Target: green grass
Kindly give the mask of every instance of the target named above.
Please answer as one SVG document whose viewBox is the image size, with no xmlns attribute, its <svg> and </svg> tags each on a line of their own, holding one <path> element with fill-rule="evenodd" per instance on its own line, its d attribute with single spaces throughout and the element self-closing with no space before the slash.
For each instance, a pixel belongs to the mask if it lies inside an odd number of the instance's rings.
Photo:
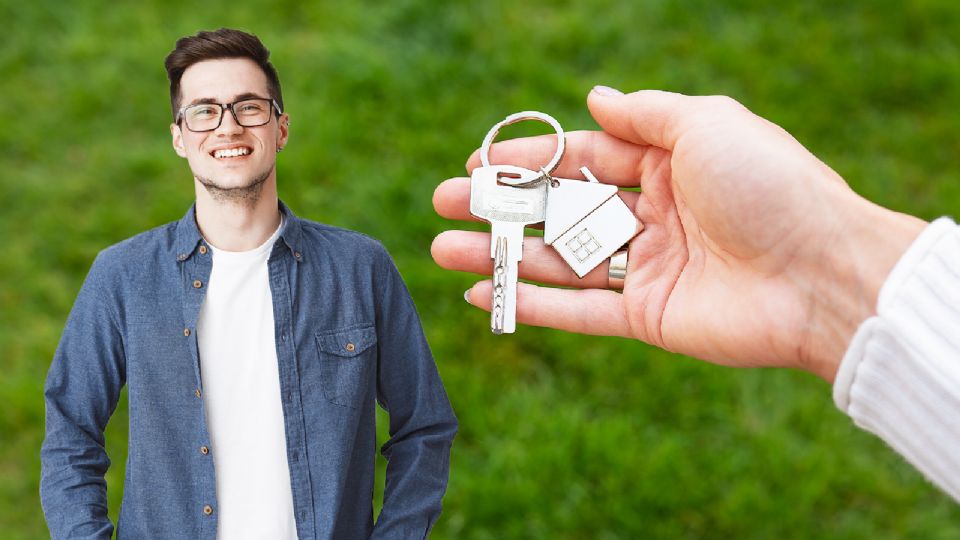
<svg viewBox="0 0 960 540">
<path fill-rule="evenodd" d="M 136 9 L 105 2 L 0 2 L 5 37 L 0 45 L 0 94 L 5 104 L 0 140 L 0 235 L 4 240 L 0 278 L 0 538 L 43 538 L 46 534 L 37 496 L 43 421 L 42 382 L 70 307 L 95 253 L 114 242 L 181 216 L 193 198 L 189 170 L 169 147 L 167 84 L 161 61 L 179 36 L 227 25 L 257 32 L 274 53 L 292 123 L 291 141 L 279 161 L 280 196 L 302 216 L 363 231 L 382 240 L 392 253 L 414 296 L 460 423 L 445 509 L 432 537 L 467 539 L 554 538 L 955 538 L 960 532 L 958 507 L 878 440 L 859 430 L 833 407 L 828 385 L 800 372 L 722 369 L 621 339 L 590 338 L 528 327 L 509 338 L 489 336 L 486 315 L 464 304 L 461 294 L 477 277 L 441 271 L 428 257 L 432 237 L 452 225 L 433 214 L 430 195 L 440 180 L 463 174 L 462 164 L 492 123 L 517 110 L 536 109 L 555 115 L 568 130 L 596 128 L 583 103 L 592 85 L 731 95 L 792 133 L 864 195 L 880 204 L 927 218 L 960 214 L 960 7 L 948 0 L 775 3 L 760 2 L 549 1 L 464 3 L 405 0 L 389 2 L 144 2 Z M 114 464 L 108 476 L 112 516 L 120 504 L 126 441 L 126 415 L 121 409 L 108 427 L 107 442 Z"/>
</svg>

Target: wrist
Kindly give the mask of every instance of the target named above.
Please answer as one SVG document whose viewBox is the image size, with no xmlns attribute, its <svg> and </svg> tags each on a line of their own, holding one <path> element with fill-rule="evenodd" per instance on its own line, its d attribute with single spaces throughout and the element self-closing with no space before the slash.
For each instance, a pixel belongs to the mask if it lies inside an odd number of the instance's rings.
<svg viewBox="0 0 960 540">
<path fill-rule="evenodd" d="M 832 209 L 837 218 L 824 236 L 818 265 L 811 269 L 809 323 L 802 356 L 802 367 L 832 383 L 845 352 L 857 328 L 868 318 L 876 314 L 877 300 L 881 288 L 895 265 L 926 224 L 920 219 L 884 208 L 862 198 L 851 191 L 847 191 L 838 197 L 838 203 Z"/>
</svg>

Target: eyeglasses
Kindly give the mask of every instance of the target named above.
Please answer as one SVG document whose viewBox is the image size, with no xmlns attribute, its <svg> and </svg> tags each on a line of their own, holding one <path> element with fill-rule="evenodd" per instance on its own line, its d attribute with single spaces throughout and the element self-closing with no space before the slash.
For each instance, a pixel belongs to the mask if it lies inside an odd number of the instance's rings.
<svg viewBox="0 0 960 540">
<path fill-rule="evenodd" d="M 188 129 L 194 132 L 203 132 L 215 130 L 221 125 L 224 111 L 229 109 L 238 125 L 245 127 L 255 127 L 265 125 L 270 121 L 273 109 L 278 116 L 283 113 L 275 100 L 263 98 L 252 98 L 225 104 L 217 103 L 204 103 L 183 107 L 178 112 L 176 120 L 177 125 L 183 119 Z"/>
</svg>

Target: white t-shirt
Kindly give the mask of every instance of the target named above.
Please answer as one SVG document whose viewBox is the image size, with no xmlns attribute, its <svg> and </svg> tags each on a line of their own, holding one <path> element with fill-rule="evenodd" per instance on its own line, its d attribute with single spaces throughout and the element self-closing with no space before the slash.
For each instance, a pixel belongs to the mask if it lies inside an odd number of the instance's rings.
<svg viewBox="0 0 960 540">
<path fill-rule="evenodd" d="M 267 262 L 274 243 L 279 235 L 279 228 L 264 244 L 250 251 L 230 252 L 212 248 L 213 265 L 197 327 L 204 401 L 210 438 L 209 451 L 214 462 L 216 482 L 218 525 L 217 537 L 221 539 L 297 539 L 288 465 L 274 331 L 274 320 Z"/>
</svg>

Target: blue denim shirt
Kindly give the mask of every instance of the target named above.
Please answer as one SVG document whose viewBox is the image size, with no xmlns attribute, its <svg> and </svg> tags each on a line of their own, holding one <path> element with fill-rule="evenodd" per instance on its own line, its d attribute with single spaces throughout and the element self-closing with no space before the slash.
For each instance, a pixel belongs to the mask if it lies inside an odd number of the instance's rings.
<svg viewBox="0 0 960 540">
<path fill-rule="evenodd" d="M 458 427 L 420 325 L 414 305 L 390 257 L 379 243 L 361 234 L 297 218 L 281 203 L 285 223 L 268 261 L 287 455 L 299 539 L 424 538 L 439 515 L 448 477 L 450 446 Z M 53 538 L 109 538 L 114 528 L 108 518 L 104 474 L 110 463 L 104 448 L 104 429 L 117 404 L 122 386 L 127 384 L 129 403 L 129 442 L 123 498 L 117 529 L 118 538 L 155 539 L 215 538 L 218 518 L 212 447 L 205 417 L 195 328 L 212 266 L 211 253 L 199 232 L 192 207 L 181 220 L 135 236 L 99 253 L 74 304 L 45 383 L 46 437 L 42 447 L 41 500 Z M 376 448 L 375 401 L 388 411 L 390 439 L 381 450 L 388 461 L 383 509 L 374 527 L 372 504 Z"/>
</svg>

